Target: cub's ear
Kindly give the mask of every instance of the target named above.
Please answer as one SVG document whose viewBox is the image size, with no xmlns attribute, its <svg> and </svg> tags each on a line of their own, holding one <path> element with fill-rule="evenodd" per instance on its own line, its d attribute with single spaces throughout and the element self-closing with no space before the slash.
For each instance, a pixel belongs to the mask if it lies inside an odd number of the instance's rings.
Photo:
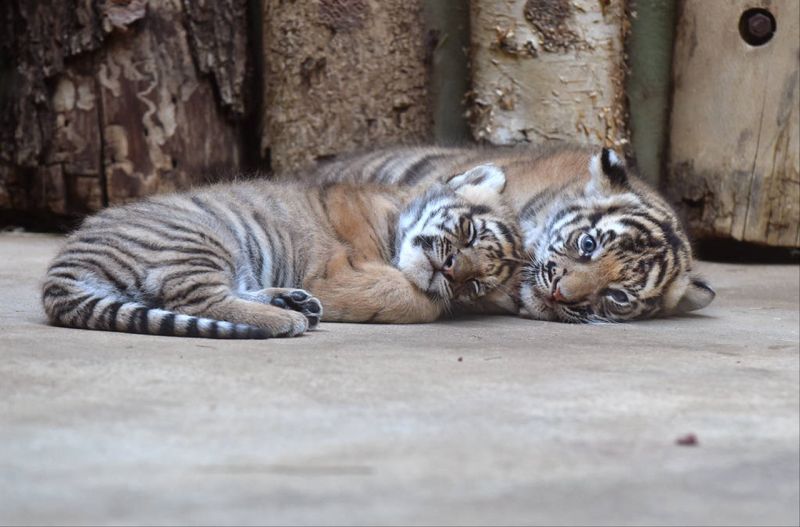
<svg viewBox="0 0 800 527">
<path fill-rule="evenodd" d="M 471 190 L 471 187 L 477 189 L 489 190 L 499 194 L 504 190 L 506 183 L 506 178 L 504 173 L 499 167 L 487 164 L 477 166 L 462 174 L 456 176 L 448 181 L 448 185 L 455 190 L 460 193 Z"/>
<path fill-rule="evenodd" d="M 591 178 L 586 188 L 587 194 L 607 194 L 616 191 L 622 191 L 627 190 L 629 186 L 626 166 L 620 157 L 612 150 L 607 148 L 603 148 L 601 153 L 592 156 L 589 166 Z"/>
<path fill-rule="evenodd" d="M 689 283 L 684 293 L 674 309 L 674 313 L 683 313 L 698 310 L 707 306 L 714 300 L 716 293 L 712 287 L 704 280 L 697 276 L 690 276 Z"/>
</svg>

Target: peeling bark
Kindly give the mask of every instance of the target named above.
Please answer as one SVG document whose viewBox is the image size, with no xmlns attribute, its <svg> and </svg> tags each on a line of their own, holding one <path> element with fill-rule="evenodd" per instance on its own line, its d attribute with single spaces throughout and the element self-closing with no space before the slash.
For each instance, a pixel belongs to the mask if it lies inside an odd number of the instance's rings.
<svg viewBox="0 0 800 527">
<path fill-rule="evenodd" d="M 263 24 L 264 32 L 265 88 L 262 139 L 262 154 L 271 159 L 273 169 L 279 172 L 298 168 L 344 152 L 364 147 L 410 140 L 423 140 L 429 137 L 431 126 L 424 27 L 420 0 L 386 0 L 379 2 L 360 0 L 321 0 L 317 2 L 287 2 L 280 0 L 264 0 Z"/>
<path fill-rule="evenodd" d="M 241 44 L 220 41 L 225 31 L 246 38 L 244 16 L 234 8 L 228 18 L 214 25 L 216 40 L 208 38 L 202 1 L 187 15 L 180 0 L 153 2 L 145 0 L 69 0 L 62 2 L 28 2 L 24 0 L 7 0 L 0 5 L 0 119 L 0 210 L 73 216 L 88 213 L 110 203 L 117 203 L 149 194 L 183 188 L 211 177 L 235 173 L 241 156 L 240 125 L 228 117 L 241 115 L 245 108 L 241 92 L 245 58 Z M 214 5 L 241 6 L 245 0 L 231 0 Z M 191 47 L 190 40 L 203 40 L 203 47 Z M 204 53 L 204 58 L 193 57 L 192 50 Z"/>
<path fill-rule="evenodd" d="M 75 0 L 71 2 L 56 2 L 51 6 L 42 2 L 10 1 L 0 2 L 0 67 L 2 67 L 3 97 L 0 115 L 0 162 L 34 168 L 38 165 L 40 156 L 52 136 L 54 123 L 40 116 L 51 111 L 51 103 L 46 82 L 64 69 L 64 63 L 72 57 L 98 49 L 105 37 L 101 27 L 100 19 L 90 0 Z"/>
<path fill-rule="evenodd" d="M 246 80 L 247 64 L 245 60 L 248 45 L 247 26 L 248 4 L 247 0 L 183 0 L 183 5 L 187 16 L 189 39 L 199 71 L 203 74 L 212 76 L 223 108 L 239 119 L 245 115 Z"/>
<path fill-rule="evenodd" d="M 471 6 L 473 89 L 470 112 L 474 137 L 496 144 L 508 144 L 529 141 L 540 143 L 549 140 L 574 140 L 596 144 L 625 145 L 628 141 L 624 87 L 625 73 L 623 47 L 628 24 L 624 1 L 600 2 L 593 0 L 510 0 L 506 2 L 487 2 L 473 0 Z"/>
<path fill-rule="evenodd" d="M 746 0 L 715 2 L 686 0 L 680 9 L 673 70 L 674 87 L 668 189 L 675 202 L 685 211 L 689 228 L 697 238 L 724 238 L 787 247 L 800 247 L 800 84 L 800 44 L 797 39 L 800 28 L 800 4 L 794 0 L 775 0 L 764 4 L 775 17 L 778 29 L 772 40 L 760 47 L 745 44 L 738 30 L 740 15 L 754 4 Z"/>
</svg>

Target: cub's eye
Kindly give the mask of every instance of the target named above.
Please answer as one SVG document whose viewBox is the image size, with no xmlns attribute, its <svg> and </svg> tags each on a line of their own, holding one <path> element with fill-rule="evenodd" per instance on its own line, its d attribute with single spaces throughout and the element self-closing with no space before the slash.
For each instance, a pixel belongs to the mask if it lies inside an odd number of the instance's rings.
<svg viewBox="0 0 800 527">
<path fill-rule="evenodd" d="M 619 304 L 625 304 L 629 303 L 629 299 L 627 294 L 623 291 L 615 289 L 608 289 L 607 296 L 615 302 Z"/>
<path fill-rule="evenodd" d="M 463 237 L 465 241 L 465 246 L 470 247 L 474 244 L 477 239 L 477 230 L 474 223 L 471 219 L 467 218 L 463 218 L 461 222 Z"/>
<path fill-rule="evenodd" d="M 598 247 L 595 240 L 590 234 L 584 233 L 579 236 L 577 241 L 577 245 L 582 255 L 588 255 L 592 253 Z"/>
</svg>

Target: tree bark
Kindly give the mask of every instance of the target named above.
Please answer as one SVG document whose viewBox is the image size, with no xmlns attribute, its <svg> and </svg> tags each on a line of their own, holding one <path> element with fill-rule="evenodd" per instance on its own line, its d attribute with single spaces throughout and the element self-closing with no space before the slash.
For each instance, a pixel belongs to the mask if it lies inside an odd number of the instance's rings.
<svg viewBox="0 0 800 527">
<path fill-rule="evenodd" d="M 800 4 L 795 0 L 777 0 L 758 2 L 746 0 L 685 0 L 679 10 L 673 73 L 674 87 L 668 181 L 670 194 L 686 213 L 689 227 L 697 238 L 724 238 L 787 247 L 800 247 L 800 109 L 799 62 Z M 777 29 L 771 39 L 762 45 L 750 45 L 744 39 L 740 28 L 741 14 L 753 7 L 767 8 L 776 21 Z"/>
<path fill-rule="evenodd" d="M 262 131 L 262 155 L 270 159 L 273 170 L 280 172 L 299 168 L 344 152 L 374 145 L 426 139 L 430 136 L 431 116 L 429 105 L 426 36 L 422 15 L 422 0 L 321 0 L 313 2 L 287 2 L 280 0 L 263 0 L 263 47 L 265 66 Z"/>
<path fill-rule="evenodd" d="M 628 142 L 624 88 L 625 74 L 623 49 L 628 23 L 623 1 L 571 0 L 511 0 L 500 2 L 472 0 L 471 5 L 473 88 L 471 113 L 473 136 L 497 144 L 508 144 L 528 141 L 567 140 L 622 146 Z"/>
<path fill-rule="evenodd" d="M 246 0 L 225 0 L 213 3 L 187 1 L 188 9 L 178 0 L 151 2 L 144 0 L 70 0 L 59 2 L 30 2 L 26 0 L 6 0 L 0 7 L 0 50 L 2 75 L 0 114 L 0 210 L 68 216 L 81 215 L 108 205 L 159 192 L 183 188 L 212 176 L 223 176 L 237 171 L 241 157 L 239 117 L 246 112 L 243 92 L 246 30 L 244 11 Z M 226 16 L 216 20 L 224 5 L 229 8 Z"/>
</svg>

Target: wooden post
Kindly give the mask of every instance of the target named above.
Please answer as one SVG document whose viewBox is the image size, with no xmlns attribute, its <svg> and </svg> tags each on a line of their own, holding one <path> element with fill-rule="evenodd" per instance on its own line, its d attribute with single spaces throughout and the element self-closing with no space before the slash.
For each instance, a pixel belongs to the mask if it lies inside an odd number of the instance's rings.
<svg viewBox="0 0 800 527">
<path fill-rule="evenodd" d="M 261 153 L 269 159 L 276 173 L 299 168 L 347 151 L 410 140 L 425 140 L 430 136 L 431 114 L 429 103 L 426 34 L 422 14 L 422 0 L 321 0 L 313 2 L 288 2 L 281 0 L 263 0 L 263 51 L 265 64 Z"/>
<path fill-rule="evenodd" d="M 471 16 L 473 84 L 471 112 L 473 136 L 498 145 L 529 141 L 539 143 L 550 139 L 569 140 L 611 145 L 625 145 L 628 139 L 625 111 L 623 45 L 628 23 L 623 1 L 571 0 L 514 0 L 502 1 L 472 0 Z"/>
<path fill-rule="evenodd" d="M 49 216 L 86 214 L 103 206 L 146 195 L 186 187 L 212 176 L 236 173 L 241 157 L 239 120 L 245 111 L 243 94 L 246 29 L 244 10 L 247 0 L 225 0 L 206 4 L 176 0 L 157 2 L 142 0 L 35 2 L 8 0 L 0 3 L 0 67 L 4 70 L 0 109 L 0 209 L 18 216 L 21 211 Z"/>
<path fill-rule="evenodd" d="M 679 9 L 673 72 L 674 87 L 668 188 L 675 201 L 685 209 L 689 227 L 697 238 L 726 238 L 786 247 L 800 247 L 800 99 L 800 39 L 800 3 L 796 0 L 684 0 Z M 754 8 L 763 9 L 762 18 L 751 19 L 746 12 Z M 747 35 L 763 33 L 764 42 Z M 770 30 L 770 17 L 775 21 L 774 35 Z"/>
</svg>

